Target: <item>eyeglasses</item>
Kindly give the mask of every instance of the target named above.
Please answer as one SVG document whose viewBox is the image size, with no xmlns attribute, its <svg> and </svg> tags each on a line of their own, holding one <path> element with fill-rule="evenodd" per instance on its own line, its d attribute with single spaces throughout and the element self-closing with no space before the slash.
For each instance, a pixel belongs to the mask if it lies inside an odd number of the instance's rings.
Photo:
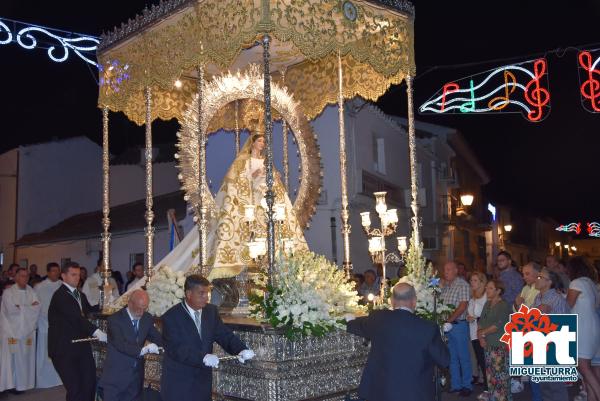
<svg viewBox="0 0 600 401">
<path fill-rule="evenodd" d="M 537 277 L 538 281 L 540 279 L 550 280 L 550 278 L 542 275 L 538 275 Z"/>
</svg>

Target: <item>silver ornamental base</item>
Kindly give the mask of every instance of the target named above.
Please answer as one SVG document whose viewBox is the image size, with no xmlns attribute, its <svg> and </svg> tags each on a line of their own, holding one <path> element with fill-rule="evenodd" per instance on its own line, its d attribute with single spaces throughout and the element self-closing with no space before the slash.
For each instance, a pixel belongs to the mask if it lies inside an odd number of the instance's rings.
<svg viewBox="0 0 600 401">
<path fill-rule="evenodd" d="M 235 361 L 222 361 L 218 369 L 213 369 L 213 400 L 297 401 L 304 400 L 324 401 L 343 400 L 349 395 L 355 395 L 366 360 L 369 349 L 361 338 L 340 330 L 320 338 L 310 337 L 295 341 L 290 341 L 279 331 L 253 324 L 239 323 L 250 319 L 239 319 L 223 316 L 223 319 L 248 346 L 255 351 L 257 357 L 243 365 Z M 145 386 L 160 391 L 161 356 L 150 355 L 145 357 Z M 104 344 L 95 342 L 94 349 L 98 374 L 100 374 L 106 350 Z M 217 344 L 213 352 L 220 356 L 227 355 Z"/>
</svg>

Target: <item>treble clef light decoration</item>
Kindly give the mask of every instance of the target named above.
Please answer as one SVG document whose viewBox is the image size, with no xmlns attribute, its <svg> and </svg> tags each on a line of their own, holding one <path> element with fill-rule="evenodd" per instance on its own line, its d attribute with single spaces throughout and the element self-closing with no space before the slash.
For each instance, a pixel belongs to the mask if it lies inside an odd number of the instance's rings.
<svg viewBox="0 0 600 401">
<path fill-rule="evenodd" d="M 575 232 L 576 234 L 580 234 L 581 232 L 581 223 L 570 223 L 566 225 L 561 225 L 555 229 L 556 231 L 567 232 Z"/>
<path fill-rule="evenodd" d="M 540 85 L 540 81 L 546 73 L 547 64 L 545 59 L 539 59 L 534 62 L 534 78 L 526 85 L 525 92 L 525 99 L 530 105 L 534 107 L 528 114 L 528 119 L 531 121 L 537 121 L 541 120 L 544 114 L 543 109 L 550 101 L 550 94 L 548 90 Z"/>
<path fill-rule="evenodd" d="M 600 223 L 596 222 L 588 222 L 587 225 L 588 236 L 593 237 L 600 238 Z"/>
<path fill-rule="evenodd" d="M 600 63 L 600 51 L 597 50 L 593 51 L 580 51 L 578 55 L 578 61 L 580 76 L 580 82 L 583 81 L 581 84 L 580 89 L 582 97 L 582 104 L 586 110 L 595 113 L 600 112 L 600 71 L 598 67 Z M 594 55 L 591 54 L 595 51 Z M 594 56 L 596 57 L 594 61 Z"/>
<path fill-rule="evenodd" d="M 461 79 L 445 83 L 440 90 L 419 107 L 420 114 L 432 113 L 441 114 L 460 113 L 464 114 L 503 113 L 520 113 L 531 122 L 539 122 L 549 114 L 550 106 L 550 94 L 548 82 L 547 63 L 545 59 L 541 58 L 520 63 L 507 65 Z"/>
</svg>

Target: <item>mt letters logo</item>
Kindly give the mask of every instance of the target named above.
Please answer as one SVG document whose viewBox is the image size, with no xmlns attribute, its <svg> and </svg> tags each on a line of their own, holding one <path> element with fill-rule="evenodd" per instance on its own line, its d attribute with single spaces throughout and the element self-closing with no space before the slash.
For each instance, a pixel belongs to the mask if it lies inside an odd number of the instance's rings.
<svg viewBox="0 0 600 401">
<path fill-rule="evenodd" d="M 544 314 L 538 309 L 521 305 L 518 312 L 511 314 L 511 319 L 504 327 L 504 334 L 500 340 L 508 345 L 510 352 L 510 366 L 509 371 L 511 376 L 530 376 L 533 382 L 552 381 L 562 382 L 564 381 L 573 382 L 577 381 L 577 314 Z"/>
</svg>

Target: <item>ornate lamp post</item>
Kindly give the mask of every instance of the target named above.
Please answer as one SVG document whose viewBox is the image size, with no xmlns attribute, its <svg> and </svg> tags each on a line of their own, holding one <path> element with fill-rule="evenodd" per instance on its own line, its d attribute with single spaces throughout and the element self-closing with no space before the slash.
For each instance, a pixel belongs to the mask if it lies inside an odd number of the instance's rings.
<svg viewBox="0 0 600 401">
<path fill-rule="evenodd" d="M 386 252 L 385 241 L 385 237 L 395 234 L 398 221 L 397 209 L 388 209 L 385 199 L 386 191 L 374 193 L 376 201 L 376 208 L 380 221 L 380 228 L 371 228 L 371 223 L 370 212 L 361 212 L 361 222 L 364 232 L 368 236 L 369 252 L 374 263 L 380 263 L 382 266 L 382 278 L 380 288 L 380 300 L 382 303 L 385 298 L 387 290 L 386 271 L 386 263 L 399 263 L 403 261 L 402 255 L 407 249 L 407 242 L 406 237 L 397 237 L 398 244 L 399 256 L 393 252 Z"/>
</svg>

